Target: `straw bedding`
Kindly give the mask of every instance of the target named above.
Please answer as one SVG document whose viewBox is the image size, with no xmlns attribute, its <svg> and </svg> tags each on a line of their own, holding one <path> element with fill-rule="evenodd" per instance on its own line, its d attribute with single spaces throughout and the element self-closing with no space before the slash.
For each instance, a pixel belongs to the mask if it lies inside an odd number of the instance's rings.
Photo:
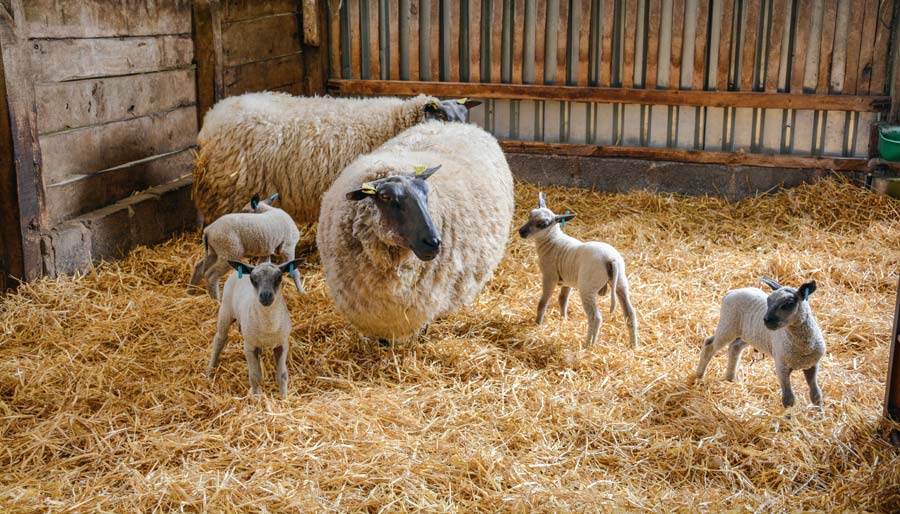
<svg viewBox="0 0 900 514">
<path fill-rule="evenodd" d="M 881 410 L 888 357 L 887 348 L 900 253 L 900 203 L 831 179 L 818 184 L 738 202 L 648 194 L 611 195 L 546 187 L 550 207 L 580 214 L 566 229 L 577 237 L 609 241 L 626 257 L 643 349 L 630 351 L 621 311 L 604 319 L 598 344 L 588 352 L 578 350 L 587 325 L 577 301 L 565 322 L 553 305 L 543 326 L 532 323 L 540 286 L 533 245 L 515 237 L 494 279 L 471 307 L 435 324 L 423 341 L 388 348 L 359 338 L 332 307 L 315 253 L 302 271 L 309 294 L 303 297 L 288 284 L 286 294 L 294 321 L 290 359 L 291 393 L 287 399 L 277 398 L 270 355 L 264 362 L 265 394 L 251 399 L 239 336 L 233 333 L 213 381 L 203 375 L 215 326 L 216 305 L 207 297 L 184 294 L 199 245 L 195 233 L 154 248 L 139 248 L 123 261 L 105 264 L 84 277 L 37 281 L 0 302 L 0 511 L 383 511 L 810 510 L 890 511 L 900 508 L 900 453 L 885 442 Z M 746 351 L 740 383 L 724 382 L 725 355 L 716 356 L 705 383 L 687 387 L 703 339 L 714 331 L 720 297 L 730 288 L 754 285 L 759 274 L 793 285 L 814 277 L 820 288 L 810 299 L 830 346 L 819 373 L 826 408 L 810 408 L 801 373 L 793 377 L 799 405 L 785 413 L 770 360 Z M 536 203 L 536 187 L 517 184 L 517 224 Z M 311 248 L 314 234 L 305 234 L 303 244 Z"/>
</svg>

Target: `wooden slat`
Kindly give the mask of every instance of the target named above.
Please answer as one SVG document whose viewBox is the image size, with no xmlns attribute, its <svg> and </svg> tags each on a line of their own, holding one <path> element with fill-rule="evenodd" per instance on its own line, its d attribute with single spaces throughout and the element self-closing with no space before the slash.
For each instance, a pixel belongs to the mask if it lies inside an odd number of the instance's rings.
<svg viewBox="0 0 900 514">
<path fill-rule="evenodd" d="M 709 8 L 709 2 L 704 0 L 698 0 L 696 13 L 697 23 L 694 44 L 694 51 L 693 78 L 691 87 L 695 90 L 702 90 L 704 87 L 704 78 L 706 69 L 705 65 L 706 61 L 708 30 Z"/>
<path fill-rule="evenodd" d="M 591 0 L 591 7 L 589 31 L 588 44 L 588 53 L 587 80 L 586 85 L 595 87 L 599 85 L 601 73 L 600 68 L 601 59 L 602 17 L 602 0 Z M 593 127 L 597 124 L 588 120 Z M 591 113 L 596 113 L 596 109 L 592 109 Z"/>
<path fill-rule="evenodd" d="M 378 0 L 362 0 L 368 3 L 367 9 L 369 14 L 367 22 L 369 27 L 369 35 L 368 46 L 370 54 L 370 75 L 373 80 L 381 79 L 380 55 L 379 34 Z M 411 74 L 411 78 L 417 78 L 417 76 Z"/>
<path fill-rule="evenodd" d="M 389 7 L 388 11 L 390 22 L 389 40 L 390 48 L 390 72 L 389 76 L 391 80 L 399 80 L 399 32 L 397 28 L 397 21 L 399 17 L 399 11 L 398 0 L 388 0 Z"/>
<path fill-rule="evenodd" d="M 221 61 L 217 61 L 217 55 L 221 56 L 221 42 L 220 17 L 218 5 L 207 0 L 197 0 L 193 2 L 192 15 L 194 52 L 196 65 L 196 80 L 197 124 L 200 128 L 206 112 L 214 105 L 218 98 L 216 93 L 222 91 L 223 84 L 218 80 L 217 69 L 222 67 Z M 67 121 L 50 125 L 50 127 L 64 125 Z M 219 52 L 215 51 L 217 46 L 220 48 Z"/>
<path fill-rule="evenodd" d="M 760 0 L 745 0 L 744 5 L 743 40 L 741 62 L 740 91 L 752 91 L 754 87 L 753 81 L 756 59 L 757 42 L 759 21 L 760 17 Z"/>
<path fill-rule="evenodd" d="M 409 26 L 409 58 L 410 80 L 423 80 L 420 74 L 419 40 L 420 36 L 419 25 L 420 0 L 409 0 L 410 7 Z"/>
<path fill-rule="evenodd" d="M 36 40 L 32 42 L 32 59 L 36 81 L 41 82 L 61 81 L 112 75 L 148 72 L 190 66 L 193 59 L 193 42 L 190 36 L 162 36 L 160 37 L 140 37 L 124 39 Z"/>
<path fill-rule="evenodd" d="M 193 105 L 195 101 L 195 74 L 193 70 L 188 69 L 146 74 L 58 83 L 40 84 L 36 86 L 36 97 L 38 130 L 41 134 L 91 125 L 134 118 L 157 112 Z"/>
<path fill-rule="evenodd" d="M 288 13 L 297 11 L 298 5 L 297 0 L 226 0 L 222 1 L 225 21 L 234 21 L 255 18 L 272 15 Z M 152 11 L 147 14 L 153 15 Z"/>
<path fill-rule="evenodd" d="M 727 91 L 729 87 L 729 77 L 731 73 L 731 69 L 730 65 L 731 59 L 733 40 L 733 32 L 734 0 L 721 0 L 722 4 L 722 11 L 720 37 L 718 55 L 718 62 L 716 82 L 716 89 L 719 91 Z"/>
<path fill-rule="evenodd" d="M 582 28 L 582 0 L 569 0 L 568 5 L 568 14 L 566 32 L 566 61 L 565 70 L 566 84 L 574 86 L 578 85 L 578 77 L 581 61 L 579 47 L 581 39 L 580 35 Z"/>
<path fill-rule="evenodd" d="M 869 90 L 869 86 L 872 74 L 875 41 L 877 29 L 878 11 L 878 5 L 884 0 L 866 0 L 865 5 L 865 17 L 862 29 L 862 35 L 860 45 L 860 53 L 857 68 L 856 88 L 845 92 L 852 94 L 867 94 Z"/>
<path fill-rule="evenodd" d="M 673 14 L 670 62 L 671 60 L 670 77 L 670 87 L 675 88 L 680 87 L 680 84 L 683 37 L 685 0 L 673 0 Z M 757 0 L 748 0 L 751 1 L 759 1 Z"/>
<path fill-rule="evenodd" d="M 816 92 L 820 94 L 825 94 L 829 93 L 829 89 L 835 32 L 835 28 L 837 8 L 837 0 L 824 0 L 824 6 L 818 76 Z"/>
<path fill-rule="evenodd" d="M 391 79 L 390 71 L 391 63 L 390 33 L 391 27 L 394 22 L 390 17 L 390 9 L 388 4 L 389 0 L 378 0 L 378 33 L 379 31 L 378 44 L 380 48 L 379 57 L 380 79 Z"/>
<path fill-rule="evenodd" d="M 847 36 L 845 63 L 842 92 L 848 94 L 856 91 L 856 83 L 858 78 L 859 64 L 859 59 L 863 35 L 861 33 L 861 27 L 863 26 L 865 14 L 863 7 L 867 3 L 866 0 L 856 0 L 851 2 L 849 10 L 849 22 L 847 28 Z"/>
<path fill-rule="evenodd" d="M 359 0 L 343 0 L 348 9 L 349 25 L 350 61 L 350 69 L 353 78 L 361 78 L 362 58 L 361 51 L 360 15 Z M 274 32 L 272 36 L 284 38 L 284 36 L 276 36 Z"/>
<path fill-rule="evenodd" d="M 446 0 L 450 4 L 449 13 L 449 20 L 448 20 L 450 36 L 449 37 L 449 55 L 448 55 L 450 70 L 449 80 L 453 82 L 460 82 L 460 63 L 459 59 L 460 51 L 460 32 L 461 26 L 459 22 L 461 9 L 460 0 Z M 521 62 L 521 53 L 518 60 Z"/>
<path fill-rule="evenodd" d="M 628 88 L 632 87 L 634 83 L 634 70 L 635 42 L 637 23 L 637 0 L 625 0 L 624 35 L 624 48 L 622 86 Z"/>
<path fill-rule="evenodd" d="M 802 56 L 805 61 L 803 69 L 802 92 L 814 92 L 817 87 L 817 78 L 819 67 L 819 61 L 821 46 L 821 40 L 824 11 L 824 0 L 810 0 L 809 10 L 806 17 L 809 18 L 809 27 L 807 31 L 806 38 L 805 54 Z"/>
<path fill-rule="evenodd" d="M 772 19 L 769 37 L 769 46 L 767 58 L 766 76 L 765 83 L 765 91 L 773 93 L 779 90 L 779 74 L 782 56 L 782 47 L 784 34 L 791 14 L 791 0 L 772 0 Z"/>
<path fill-rule="evenodd" d="M 440 6 L 441 0 L 430 0 L 431 5 L 430 12 L 430 66 L 431 80 L 440 80 L 440 34 L 440 17 L 441 11 Z M 498 16 L 498 23 L 500 19 Z"/>
<path fill-rule="evenodd" d="M 547 5 L 544 41 L 544 84 L 556 84 L 559 80 L 557 63 L 559 56 L 558 52 L 559 8 L 559 2 L 565 0 L 547 0 Z"/>
<path fill-rule="evenodd" d="M 321 35 L 324 31 L 320 30 L 319 16 L 322 15 L 318 0 L 300 0 L 302 7 L 300 14 L 303 26 L 303 44 L 314 47 L 319 47 L 321 44 Z M 377 18 L 377 9 L 374 16 Z"/>
<path fill-rule="evenodd" d="M 535 39 L 535 84 L 544 84 L 545 75 L 545 36 L 547 25 L 546 21 L 547 9 L 547 2 L 544 0 L 538 0 L 536 6 Z M 535 111 L 540 113 L 540 108 Z"/>
<path fill-rule="evenodd" d="M 73 130 L 39 137 L 44 161 L 45 183 L 51 185 L 64 181 L 75 175 L 85 175 L 155 155 L 183 149 L 195 143 L 197 129 L 194 108 L 187 107 L 143 117 Z"/>
<path fill-rule="evenodd" d="M 359 33 L 360 59 L 360 78 L 365 79 L 379 78 L 377 75 L 372 75 L 372 54 L 370 44 L 372 35 L 371 28 L 371 22 L 375 17 L 369 11 L 369 0 L 353 0 L 358 2 L 359 18 L 357 21 Z M 409 78 L 408 73 L 407 76 L 402 78 Z"/>
<path fill-rule="evenodd" d="M 154 159 L 141 161 L 109 170 L 102 173 L 88 175 L 47 188 L 47 199 L 49 219 L 51 224 L 70 218 L 113 203 L 129 196 L 135 192 L 180 178 L 191 173 L 193 166 L 193 157 L 189 148 L 178 152 L 166 154 Z"/>
<path fill-rule="evenodd" d="M 583 102 L 728 107 L 827 110 L 871 112 L 884 112 L 889 108 L 890 96 L 869 96 L 798 94 L 750 92 L 711 92 L 684 90 L 650 90 L 626 88 L 603 88 L 535 85 L 500 84 L 437 83 L 406 81 L 364 81 L 330 80 L 328 89 L 333 93 L 343 95 L 389 95 L 414 96 L 421 92 L 441 97 L 464 97 L 498 99 L 542 100 Z"/>
<path fill-rule="evenodd" d="M 662 8 L 661 0 L 648 0 L 648 18 L 647 59 L 644 83 L 644 87 L 650 89 L 656 88 L 658 73 L 659 51 L 661 10 Z"/>
<path fill-rule="evenodd" d="M 514 14 L 512 38 L 513 38 L 513 51 L 512 60 L 513 66 L 512 83 L 522 83 L 524 54 L 524 28 L 525 0 L 515 0 L 514 5 Z"/>
<path fill-rule="evenodd" d="M 535 70 L 535 59 L 536 43 L 535 39 L 537 24 L 537 11 L 536 0 L 525 0 L 523 23 L 523 56 L 521 82 L 527 84 L 534 84 L 536 79 Z"/>
<path fill-rule="evenodd" d="M 323 43 L 328 21 L 324 2 L 318 3 L 314 0 L 302 0 L 302 19 L 304 34 L 304 42 L 302 49 L 301 65 L 305 95 L 321 95 L 325 93 L 328 71 L 328 52 L 327 45 Z"/>
<path fill-rule="evenodd" d="M 342 78 L 340 35 L 341 30 L 340 23 L 340 13 L 342 2 L 341 0 L 326 0 L 328 7 L 329 29 L 329 64 L 331 77 Z"/>
<path fill-rule="evenodd" d="M 240 22 L 225 24 L 222 29 L 223 35 L 223 49 L 226 67 L 280 56 L 298 52 L 300 48 L 298 21 L 295 13 L 273 16 Z M 356 59 L 358 63 L 358 40 Z M 358 72 L 352 78 L 358 78 Z"/>
<path fill-rule="evenodd" d="M 490 61 L 491 73 L 491 82 L 496 83 L 500 82 L 501 78 L 502 36 L 502 27 L 503 5 L 504 0 L 493 0 L 492 5 L 492 18 L 493 22 L 490 41 L 491 49 L 491 57 Z"/>
<path fill-rule="evenodd" d="M 288 56 L 231 67 L 225 69 L 224 77 L 226 96 L 231 96 L 251 92 L 266 90 L 304 81 L 301 53 Z"/>
<path fill-rule="evenodd" d="M 843 91 L 846 72 L 848 42 L 848 37 L 850 14 L 850 5 L 853 0 L 838 0 L 836 16 L 835 38 L 833 46 L 831 71 L 829 79 L 829 93 L 838 93 Z"/>
<path fill-rule="evenodd" d="M 816 169 L 840 171 L 863 171 L 867 169 L 867 159 L 862 159 L 815 157 L 803 157 L 781 154 L 756 154 L 740 152 L 726 152 L 620 146 L 604 146 L 518 141 L 500 141 L 500 147 L 507 153 L 578 156 L 584 157 L 625 158 L 726 165 L 731 166 L 752 166 L 768 168 L 783 168 Z"/>
<path fill-rule="evenodd" d="M 871 79 L 868 90 L 868 94 L 883 94 L 886 92 L 885 83 L 889 68 L 890 46 L 892 19 L 895 7 L 895 1 L 885 1 L 880 3 L 879 8 L 878 20 L 876 26 L 876 36 L 873 60 L 873 66 Z"/>
<path fill-rule="evenodd" d="M 14 140 L 11 114 L 8 100 L 3 60 L 0 55 L 0 205 L 4 205 L 0 212 L 0 294 L 15 286 L 17 281 L 25 277 L 25 243 L 20 222 L 17 167 L 14 157 Z M 0 37 L 5 29 L 0 21 Z"/>
<path fill-rule="evenodd" d="M 112 6 L 108 0 L 85 0 L 71 1 L 49 0 L 29 0 L 24 3 L 24 10 L 27 23 L 27 33 L 30 38 L 81 38 L 158 35 L 167 34 L 187 34 L 191 32 L 190 17 L 191 3 L 183 0 L 131 0 L 125 5 Z"/>
<path fill-rule="evenodd" d="M 793 93 L 800 93 L 803 89 L 803 83 L 805 79 L 805 71 L 807 56 L 807 50 L 810 28 L 812 24 L 813 18 L 811 11 L 812 0 L 797 0 L 797 11 L 796 22 L 794 26 L 793 49 L 791 60 L 791 68 L 790 91 Z"/>
<path fill-rule="evenodd" d="M 611 81 L 613 57 L 613 43 L 616 0 L 603 0 L 602 11 L 601 32 L 602 30 L 601 38 L 600 86 L 607 87 L 611 85 Z"/>
</svg>

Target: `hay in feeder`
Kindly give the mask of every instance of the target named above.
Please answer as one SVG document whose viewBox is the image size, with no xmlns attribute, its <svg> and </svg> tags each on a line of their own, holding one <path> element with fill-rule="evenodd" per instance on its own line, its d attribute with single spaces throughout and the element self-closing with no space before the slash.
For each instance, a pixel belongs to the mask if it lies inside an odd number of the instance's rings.
<svg viewBox="0 0 900 514">
<path fill-rule="evenodd" d="M 247 398 L 247 368 L 237 334 L 232 337 L 214 381 L 203 376 L 215 327 L 216 305 L 207 297 L 184 294 L 199 248 L 197 233 L 134 252 L 83 277 L 37 281 L 0 302 L 0 511 L 190 511 L 431 511 L 764 510 L 892 511 L 900 508 L 900 452 L 884 442 L 881 413 L 899 256 L 900 203 L 832 179 L 817 184 L 738 202 L 642 193 L 615 195 L 546 187 L 550 208 L 580 215 L 566 228 L 574 236 L 611 242 L 626 258 L 643 348 L 630 351 L 622 314 L 605 315 L 598 344 L 588 352 L 578 350 L 586 329 L 585 316 L 575 301 L 565 322 L 553 305 L 543 326 L 532 323 L 541 284 L 532 244 L 515 237 L 495 277 L 473 306 L 433 325 L 422 342 L 386 347 L 361 339 L 333 309 L 315 253 L 303 270 L 308 296 L 285 287 L 294 322 L 290 359 L 291 393 L 287 399 L 277 398 L 270 355 L 264 362 L 265 394 Z M 826 408 L 810 408 L 801 374 L 793 376 L 799 405 L 784 415 L 771 361 L 747 351 L 738 384 L 723 381 L 725 355 L 714 358 L 705 383 L 687 387 L 703 339 L 715 330 L 719 300 L 727 289 L 756 285 L 759 274 L 793 285 L 814 277 L 820 288 L 810 299 L 830 347 L 819 374 Z M 536 202 L 537 187 L 518 183 L 516 224 Z"/>
</svg>

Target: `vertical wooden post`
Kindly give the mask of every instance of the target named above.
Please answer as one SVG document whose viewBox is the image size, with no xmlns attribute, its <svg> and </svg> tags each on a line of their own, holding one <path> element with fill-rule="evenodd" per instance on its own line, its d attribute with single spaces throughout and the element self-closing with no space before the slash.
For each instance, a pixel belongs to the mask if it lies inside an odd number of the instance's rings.
<svg viewBox="0 0 900 514">
<path fill-rule="evenodd" d="M 216 102 L 224 97 L 224 69 L 221 26 L 221 18 L 218 0 L 194 0 L 192 14 L 192 25 L 194 49 L 194 57 L 196 65 L 196 88 L 198 127 L 202 127 L 203 116 Z"/>
<path fill-rule="evenodd" d="M 0 246 L 0 289 L 4 290 L 22 281 L 30 281 L 42 276 L 42 262 L 40 246 L 40 231 L 46 223 L 46 213 L 44 207 L 44 188 L 41 170 L 40 149 L 37 140 L 33 77 L 31 71 L 31 52 L 28 41 L 22 0 L 12 0 L 10 12 L 0 6 L 0 70 L 0 206 L 0 232 L 2 239 Z"/>
<path fill-rule="evenodd" d="M 306 95 L 325 95 L 328 76 L 328 56 L 327 47 L 323 42 L 327 33 L 326 0 L 299 0 L 301 4 L 300 14 L 301 18 L 300 23 L 303 34 L 302 48 Z"/>
<path fill-rule="evenodd" d="M 884 411 L 885 417 L 900 422 L 900 280 L 898 280 L 898 291 L 890 343 L 890 349 L 886 387 Z"/>
</svg>

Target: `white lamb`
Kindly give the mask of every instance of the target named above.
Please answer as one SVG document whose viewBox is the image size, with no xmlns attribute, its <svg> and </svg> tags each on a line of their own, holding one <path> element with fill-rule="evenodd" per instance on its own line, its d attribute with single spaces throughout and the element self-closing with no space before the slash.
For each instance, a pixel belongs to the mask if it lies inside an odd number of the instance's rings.
<svg viewBox="0 0 900 514">
<path fill-rule="evenodd" d="M 206 280 L 208 294 L 215 299 L 220 299 L 219 281 L 228 268 L 228 261 L 237 261 L 247 257 L 260 257 L 268 259 L 273 254 L 281 255 L 286 261 L 293 261 L 296 246 L 300 238 L 300 233 L 292 218 L 284 210 L 270 206 L 278 193 L 261 202 L 257 193 L 249 205 L 256 212 L 246 212 L 234 213 L 223 216 L 203 229 L 203 239 L 205 254 L 195 266 L 191 280 L 191 285 L 198 285 L 202 275 Z M 291 275 L 298 290 L 304 292 L 298 269 L 293 269 Z"/>
<path fill-rule="evenodd" d="M 606 294 L 607 286 L 611 285 L 611 314 L 615 309 L 617 296 L 621 302 L 624 315 L 628 319 L 632 348 L 638 348 L 636 313 L 631 303 L 623 258 L 615 248 L 608 244 L 600 242 L 582 242 L 562 232 L 559 225 L 575 218 L 575 214 L 557 215 L 546 207 L 543 193 L 539 193 L 539 207 L 531 211 L 528 221 L 518 230 L 521 238 L 531 238 L 535 241 L 542 278 L 542 295 L 538 305 L 536 323 L 542 324 L 550 298 L 557 284 L 562 286 L 559 298 L 559 303 L 562 316 L 566 319 L 569 295 L 573 287 L 578 289 L 588 321 L 588 328 L 585 347 L 589 348 L 597 339 L 602 319 L 596 301 L 597 294 Z"/>
<path fill-rule="evenodd" d="M 513 182 L 505 157 L 494 137 L 473 125 L 432 121 L 410 128 L 371 153 L 359 158 L 347 167 L 324 196 L 317 237 L 326 282 L 339 310 L 364 335 L 387 340 L 402 340 L 416 334 L 431 321 L 470 303 L 486 284 L 504 254 L 514 207 Z"/>
<path fill-rule="evenodd" d="M 319 97 L 296 97 L 282 93 L 262 92 L 230 97 L 218 103 L 206 114 L 198 137 L 199 153 L 195 163 L 193 198 L 206 223 L 239 208 L 236 198 L 247 198 L 255 191 L 273 188 L 281 193 L 281 207 L 301 224 L 316 222 L 319 213 L 321 197 L 345 167 L 358 156 L 368 153 L 404 130 L 428 119 L 466 122 L 468 109 L 481 103 L 465 99 L 441 101 L 422 95 L 407 100 L 389 97 L 360 99 Z"/>
<path fill-rule="evenodd" d="M 799 369 L 803 370 L 809 389 L 810 401 L 816 405 L 821 405 L 822 395 L 817 382 L 817 373 L 819 362 L 826 350 L 823 335 L 809 306 L 808 297 L 817 288 L 815 280 L 802 284 L 799 288 L 785 287 L 770 279 L 760 278 L 774 290 L 768 295 L 756 288 L 745 288 L 729 291 L 722 301 L 719 320 L 715 335 L 705 340 L 696 372 L 690 378 L 690 383 L 702 378 L 712 357 L 721 349 L 728 345 L 728 363 L 725 378 L 730 381 L 735 381 L 741 355 L 748 344 L 774 359 L 776 375 L 781 386 L 783 407 L 790 407 L 796 402 L 790 381 L 791 371 Z"/>
<path fill-rule="evenodd" d="M 280 285 L 282 274 L 296 271 L 297 261 L 287 262 L 279 266 L 267 262 L 254 267 L 237 261 L 228 261 L 237 272 L 229 277 L 225 284 L 223 300 L 218 313 L 217 328 L 207 372 L 211 377 L 217 367 L 220 354 L 227 341 L 229 328 L 234 321 L 238 321 L 240 331 L 243 337 L 243 347 L 249 370 L 249 378 L 252 394 L 259 394 L 262 376 L 259 358 L 261 350 L 273 350 L 276 369 L 275 379 L 283 396 L 287 394 L 288 383 L 287 360 L 291 322 Z"/>
</svg>

